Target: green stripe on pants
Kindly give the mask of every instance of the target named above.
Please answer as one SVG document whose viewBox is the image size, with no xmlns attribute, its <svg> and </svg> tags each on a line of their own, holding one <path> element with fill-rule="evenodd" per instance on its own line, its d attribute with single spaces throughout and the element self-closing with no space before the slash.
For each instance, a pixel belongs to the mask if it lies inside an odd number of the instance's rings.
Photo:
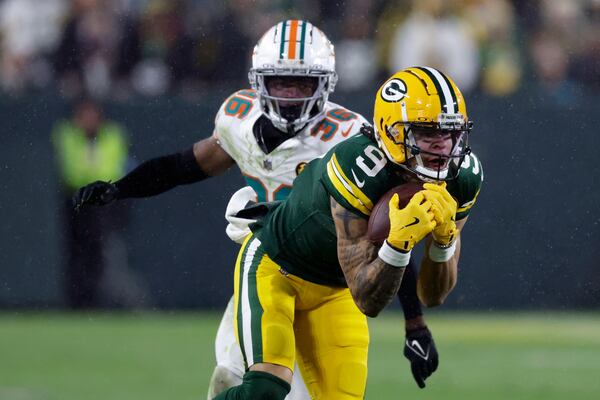
<svg viewBox="0 0 600 400">
<path fill-rule="evenodd" d="M 239 290 L 238 315 L 238 333 L 245 362 L 249 366 L 261 362 L 263 357 L 262 350 L 262 329 L 261 325 L 263 310 L 259 300 L 257 288 L 256 275 L 260 263 L 264 256 L 264 252 L 260 246 L 260 241 L 253 237 L 247 244 L 243 251 L 243 255 L 240 262 Z"/>
</svg>

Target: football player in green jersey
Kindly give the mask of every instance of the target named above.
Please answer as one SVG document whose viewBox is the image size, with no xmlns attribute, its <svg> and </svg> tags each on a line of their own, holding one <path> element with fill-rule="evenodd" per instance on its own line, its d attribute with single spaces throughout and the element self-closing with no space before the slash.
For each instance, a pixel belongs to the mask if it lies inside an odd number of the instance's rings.
<svg viewBox="0 0 600 400">
<path fill-rule="evenodd" d="M 213 136 L 200 140 L 185 151 L 148 160 L 116 182 L 97 181 L 83 187 L 73 197 L 77 208 L 92 205 L 104 205 L 120 199 L 155 196 L 176 186 L 197 182 L 219 175 L 233 165 L 238 167 L 261 201 L 286 198 L 294 179 L 306 162 L 322 156 L 340 141 L 359 133 L 364 118 L 328 100 L 337 79 L 333 46 L 322 31 L 306 21 L 288 20 L 277 24 L 265 33 L 253 51 L 250 81 L 254 90 L 242 90 L 235 93 L 223 103 L 216 117 Z M 425 387 L 425 380 L 437 369 L 438 355 L 431 333 L 425 323 L 417 294 L 415 270 L 408 265 L 398 294 L 405 316 L 406 339 L 404 353 L 409 360 L 414 379 L 420 387 Z M 241 382 L 245 367 L 241 352 L 234 336 L 232 307 L 228 305 L 218 330 L 215 345 L 217 364 L 211 379 L 208 396 L 210 400 L 225 387 L 235 386 Z M 294 380 L 287 400 L 303 400 L 309 398 L 299 373 Z"/>
<path fill-rule="evenodd" d="M 427 67 L 414 67 L 398 72 L 386 81 L 376 94 L 373 128 L 366 126 L 362 133 L 337 145 L 322 158 L 311 161 L 295 181 L 290 196 L 283 202 L 268 208 L 266 215 L 252 226 L 253 234 L 246 239 L 238 256 L 234 281 L 237 336 L 248 368 L 241 385 L 223 392 L 217 399 L 283 399 L 289 388 L 294 360 L 298 362 L 311 395 L 314 399 L 363 399 L 367 374 L 367 354 L 369 339 L 366 316 L 375 317 L 393 298 L 400 284 L 413 247 L 422 240 L 426 243 L 418 280 L 418 294 L 423 303 L 430 306 L 440 305 L 456 283 L 460 244 L 460 232 L 477 197 L 483 178 L 482 165 L 467 145 L 472 123 L 468 118 L 464 98 L 452 80 L 440 71 Z M 380 249 L 369 241 L 367 235 L 368 219 L 374 204 L 388 189 L 408 181 L 425 181 L 424 187 L 400 210 L 396 194 L 390 201 L 390 233 Z"/>
</svg>

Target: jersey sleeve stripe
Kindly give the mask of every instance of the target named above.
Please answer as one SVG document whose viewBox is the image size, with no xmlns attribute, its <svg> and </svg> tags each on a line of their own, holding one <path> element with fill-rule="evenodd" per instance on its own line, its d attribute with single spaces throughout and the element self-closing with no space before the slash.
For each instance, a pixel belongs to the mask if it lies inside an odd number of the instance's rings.
<svg viewBox="0 0 600 400">
<path fill-rule="evenodd" d="M 370 211 L 347 189 L 333 171 L 333 168 L 331 162 L 327 166 L 327 170 L 328 176 L 331 181 L 336 189 L 343 197 L 349 204 L 358 210 L 365 215 L 370 215 Z"/>
<path fill-rule="evenodd" d="M 353 194 L 371 211 L 373 207 L 372 201 L 344 174 L 342 169 L 339 164 L 337 159 L 334 153 L 333 158 L 334 166 L 341 176 L 350 187 Z"/>
<path fill-rule="evenodd" d="M 470 210 L 475 203 L 480 191 L 481 190 L 478 190 L 473 199 L 462 205 L 457 209 L 457 213 L 462 213 L 467 211 Z"/>
<path fill-rule="evenodd" d="M 330 180 L 336 189 L 348 203 L 365 215 L 370 215 L 373 206 L 371 201 L 361 192 L 356 188 L 360 193 L 358 196 L 353 189 L 354 185 L 346 178 L 338 164 L 334 154 L 332 158 L 327 164 L 327 173 Z M 361 194 L 363 199 L 361 199 Z"/>
</svg>

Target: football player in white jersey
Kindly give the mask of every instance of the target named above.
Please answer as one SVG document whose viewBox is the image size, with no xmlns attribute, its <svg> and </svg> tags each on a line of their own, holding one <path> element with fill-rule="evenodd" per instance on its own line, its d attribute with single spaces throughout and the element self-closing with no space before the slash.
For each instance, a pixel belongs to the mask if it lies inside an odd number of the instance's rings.
<svg viewBox="0 0 600 400">
<path fill-rule="evenodd" d="M 358 133 L 366 121 L 362 116 L 329 101 L 329 95 L 333 92 L 337 79 L 333 46 L 324 33 L 307 21 L 289 20 L 279 23 L 268 30 L 254 48 L 249 78 L 252 89 L 241 90 L 228 97 L 218 111 L 212 136 L 199 141 L 185 151 L 148 160 L 121 179 L 113 183 L 98 181 L 81 188 L 74 196 L 75 208 L 90 205 L 103 205 L 119 199 L 155 196 L 179 185 L 189 184 L 222 174 L 233 165 L 237 165 L 249 186 L 235 194 L 227 210 L 229 222 L 228 233 L 231 238 L 238 241 L 246 235 L 245 220 L 237 226 L 236 211 L 244 207 L 248 200 L 261 201 L 283 200 L 288 194 L 294 180 L 308 161 L 322 156 L 336 144 Z M 413 375 L 419 386 L 424 388 L 424 380 L 437 369 L 438 355 L 431 334 L 425 324 L 417 297 L 415 278 L 407 271 L 399 294 L 406 320 L 405 356 L 409 359 Z M 246 368 L 233 328 L 233 310 L 230 302 L 217 333 L 216 344 L 217 365 L 212 377 L 208 395 L 209 400 L 226 388 L 240 384 Z M 310 398 L 300 375 L 295 373 L 291 391 L 287 398 L 297 400 Z M 429 353 L 429 358 L 415 356 L 414 343 Z"/>
</svg>

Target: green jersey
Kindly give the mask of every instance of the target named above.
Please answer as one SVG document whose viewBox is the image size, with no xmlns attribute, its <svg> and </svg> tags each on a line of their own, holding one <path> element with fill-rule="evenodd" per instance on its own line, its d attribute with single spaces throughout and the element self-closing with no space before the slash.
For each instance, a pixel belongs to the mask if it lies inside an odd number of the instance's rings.
<svg viewBox="0 0 600 400">
<path fill-rule="evenodd" d="M 374 205 L 381 196 L 391 188 L 405 182 L 406 172 L 403 168 L 389 161 L 369 136 L 357 135 L 335 146 L 322 158 L 311 161 L 294 181 L 293 188 L 288 198 L 269 211 L 265 217 L 253 227 L 254 233 L 261 241 L 268 255 L 288 272 L 314 283 L 335 286 L 347 286 L 337 256 L 337 240 L 334 222 L 331 214 L 330 196 L 342 206 L 367 220 Z M 457 220 L 465 218 L 476 200 L 483 178 L 483 173 L 480 162 L 474 154 L 470 154 L 465 159 L 456 179 L 447 182 L 447 190 L 458 200 Z"/>
</svg>

